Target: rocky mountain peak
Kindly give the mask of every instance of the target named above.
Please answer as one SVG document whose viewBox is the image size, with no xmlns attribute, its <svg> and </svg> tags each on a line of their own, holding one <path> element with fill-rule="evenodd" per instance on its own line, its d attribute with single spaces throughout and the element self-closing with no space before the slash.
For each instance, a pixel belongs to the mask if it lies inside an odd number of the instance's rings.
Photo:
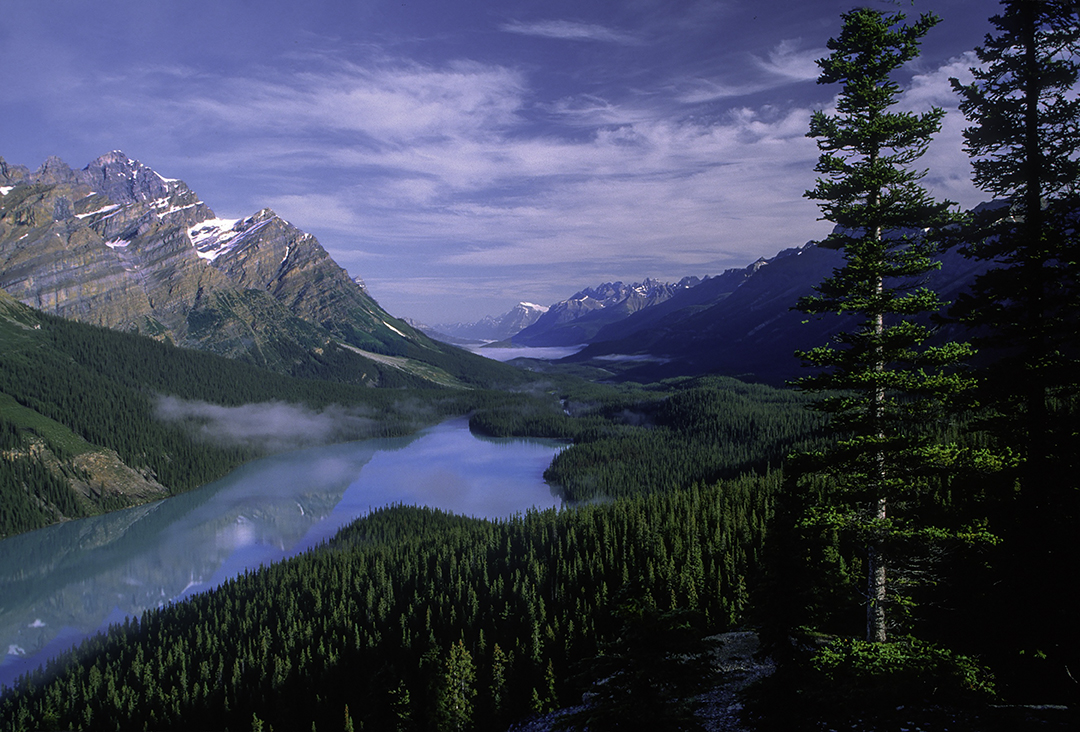
<svg viewBox="0 0 1080 732">
<path fill-rule="evenodd" d="M 181 180 L 168 179 L 120 151 L 112 151 L 75 172 L 58 157 L 51 157 L 33 174 L 5 163 L 0 170 L 0 287 L 24 303 L 66 317 L 148 335 L 286 370 L 304 362 L 303 352 L 322 355 L 333 340 L 351 347 L 396 355 L 417 347 L 418 336 L 399 325 L 331 259 L 314 237 L 289 224 L 268 207 L 245 219 L 221 219 Z M 371 361 L 362 363 L 358 379 L 377 372 Z"/>
<path fill-rule="evenodd" d="M 25 166 L 9 164 L 0 156 L 0 183 L 8 185 L 13 185 L 17 183 L 24 182 L 29 175 L 29 171 Z"/>
<path fill-rule="evenodd" d="M 138 161 L 130 159 L 122 151 L 112 151 L 91 162 L 77 175 L 81 182 L 110 199 L 113 203 L 124 204 L 167 198 L 172 191 L 172 184 L 179 182 L 166 179 Z"/>
<path fill-rule="evenodd" d="M 75 174 L 68 164 L 58 157 L 50 155 L 32 176 L 34 182 L 49 184 L 57 184 L 74 182 Z"/>
</svg>

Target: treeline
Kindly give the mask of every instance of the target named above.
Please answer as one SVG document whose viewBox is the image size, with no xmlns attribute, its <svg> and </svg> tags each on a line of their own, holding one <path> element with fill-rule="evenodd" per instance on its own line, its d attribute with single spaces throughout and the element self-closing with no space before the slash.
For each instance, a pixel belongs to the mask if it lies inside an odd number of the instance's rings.
<svg viewBox="0 0 1080 732">
<path fill-rule="evenodd" d="M 36 416 L 32 422 L 52 422 L 71 439 L 60 439 L 13 414 L 7 415 L 7 439 L 13 445 L 0 467 L 0 537 L 40 527 L 58 520 L 123 506 L 119 498 L 79 500 L 63 476 L 41 464 L 40 451 L 30 454 L 31 440 L 45 447 L 71 472 L 69 441 L 78 442 L 83 450 L 101 446 L 116 451 L 125 464 L 152 477 L 173 493 L 182 492 L 219 478 L 242 463 L 265 453 L 254 446 L 215 444 L 195 438 L 188 426 L 162 421 L 157 414 L 157 399 L 162 395 L 225 406 L 284 401 L 318 410 L 334 405 L 360 410 L 366 417 L 364 431 L 341 439 L 401 436 L 444 417 L 490 406 L 504 398 L 500 392 L 480 389 L 437 389 L 423 381 L 424 388 L 374 389 L 345 382 L 295 378 L 203 352 L 179 348 L 139 336 L 65 320 L 26 308 L 10 300 L 0 302 L 0 392 Z M 355 369 L 357 364 L 327 357 L 327 362 Z M 400 384 L 415 387 L 418 380 L 411 376 Z"/>
<path fill-rule="evenodd" d="M 721 377 L 674 379 L 650 385 L 626 384 L 615 386 L 568 382 L 552 390 L 559 403 L 519 395 L 471 415 L 471 428 L 495 436 L 541 436 L 574 440 L 572 446 L 556 455 L 544 478 L 560 487 L 566 500 L 583 501 L 649 492 L 676 490 L 700 481 L 705 483 L 780 466 L 793 450 L 809 450 L 825 441 L 822 417 L 806 409 L 810 397 L 793 391 Z"/>
<path fill-rule="evenodd" d="M 57 519 L 57 514 L 64 517 L 78 517 L 86 515 L 85 510 L 68 482 L 48 469 L 42 462 L 32 459 L 28 452 L 29 446 L 17 425 L 0 416 L 0 537 L 29 528 L 44 526 Z"/>
<path fill-rule="evenodd" d="M 612 416 L 631 422 L 622 434 L 608 435 L 577 443 L 555 457 L 544 478 L 563 487 L 568 500 L 581 500 L 678 489 L 697 481 L 709 482 L 751 471 L 766 472 L 770 466 L 779 466 L 792 450 L 819 444 L 823 439 L 821 417 L 805 409 L 806 399 L 802 395 L 762 385 L 744 385 L 732 379 L 710 378 L 685 382 L 683 388 L 664 399 L 624 409 Z"/>
<path fill-rule="evenodd" d="M 379 510 L 340 532 L 330 544 L 293 559 L 231 580 L 220 588 L 113 627 L 30 676 L 0 702 L 5 729 L 250 729 L 264 724 L 275 729 L 375 729 L 382 730 L 459 729 L 499 730 L 516 718 L 578 701 L 583 689 L 572 680 L 576 662 L 592 657 L 618 631 L 613 612 L 626 593 L 660 610 L 679 608 L 700 611 L 712 629 L 723 629 L 738 618 L 748 600 L 747 587 L 758 570 L 770 505 L 781 479 L 773 474 L 561 511 L 533 512 L 501 523 L 462 518 L 427 509 L 395 507 Z"/>
</svg>

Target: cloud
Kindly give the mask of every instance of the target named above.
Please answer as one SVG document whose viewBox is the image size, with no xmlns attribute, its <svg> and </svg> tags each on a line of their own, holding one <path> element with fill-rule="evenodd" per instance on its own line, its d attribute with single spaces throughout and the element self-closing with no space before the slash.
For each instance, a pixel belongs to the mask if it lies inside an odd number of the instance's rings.
<svg viewBox="0 0 1080 732">
<path fill-rule="evenodd" d="M 565 40 L 607 42 L 628 45 L 640 44 L 639 38 L 633 34 L 595 24 L 561 20 L 528 22 L 515 21 L 501 25 L 503 31 L 524 35 Z"/>
<path fill-rule="evenodd" d="M 815 61 L 828 55 L 828 49 L 822 48 L 816 48 L 800 50 L 800 42 L 796 40 L 783 40 L 777 46 L 770 50 L 765 59 L 755 57 L 755 61 L 760 68 L 776 76 L 793 81 L 814 81 L 820 76 L 820 70 Z"/>
<path fill-rule="evenodd" d="M 946 111 L 941 130 L 935 136 L 920 164 L 929 170 L 924 183 L 936 198 L 960 202 L 967 208 L 990 198 L 990 194 L 977 190 L 971 179 L 971 161 L 963 148 L 963 130 L 970 124 L 959 110 L 959 96 L 952 90 L 950 79 L 957 78 L 963 83 L 969 83 L 973 79 L 970 69 L 979 65 L 977 55 L 972 51 L 950 59 L 940 66 L 915 74 L 898 104 L 902 110 L 923 113 L 936 106 Z"/>
<path fill-rule="evenodd" d="M 469 62 L 455 62 L 439 69 L 413 64 L 363 66 L 342 62 L 334 68 L 305 71 L 266 79 L 233 76 L 208 87 L 203 95 L 174 98 L 172 110 L 202 125 L 261 131 L 290 135 L 314 131 L 357 133 L 372 144 L 394 146 L 420 139 L 441 139 L 501 128 L 513 123 L 521 102 L 524 85 L 519 73 L 509 69 Z"/>
<path fill-rule="evenodd" d="M 707 78 L 701 77 L 684 79 L 676 84 L 678 101 L 687 104 L 700 104 L 757 94 L 798 82 L 815 82 L 820 73 L 815 60 L 828 54 L 828 50 L 823 48 L 801 49 L 799 40 L 783 40 L 768 52 L 765 58 L 749 53 L 750 65 L 737 64 L 732 67 L 738 69 L 738 76 L 733 80 L 730 75 L 718 78 Z M 759 73 L 747 73 L 755 68 Z"/>
<path fill-rule="evenodd" d="M 602 279 L 678 278 L 688 274 L 712 274 L 824 235 L 829 226 L 802 193 L 813 185 L 817 148 L 806 136 L 811 101 L 782 98 L 767 104 L 753 94 L 800 81 L 799 94 L 818 93 L 826 106 L 832 91 L 804 83 L 814 78 L 813 59 L 824 53 L 786 40 L 749 66 L 750 79 L 685 77 L 630 92 L 594 87 L 548 97 L 524 69 L 471 61 L 424 63 L 380 56 L 362 63 L 333 57 L 304 58 L 285 71 L 248 67 L 227 77 L 178 65 L 127 68 L 122 77 L 88 78 L 67 85 L 54 113 L 70 118 L 71 128 L 104 129 L 103 117 L 115 118 L 115 139 L 101 140 L 99 151 L 121 147 L 169 177 L 184 177 L 223 216 L 243 216 L 268 205 L 301 228 L 315 234 L 338 262 L 366 280 L 373 294 L 395 314 L 431 319 L 434 308 L 461 309 L 436 318 L 468 320 L 495 309 L 481 304 L 479 292 L 506 299 L 505 309 L 521 298 L 552 302 Z M 946 80 L 972 64 L 960 56 L 940 68 L 917 73 L 905 98 L 912 107 L 952 103 L 945 126 L 925 160 L 935 194 L 971 205 L 982 198 L 968 183 L 970 169 L 959 138 L 963 125 Z"/>
<path fill-rule="evenodd" d="M 365 410 L 332 406 L 318 411 L 299 405 L 277 402 L 260 403 L 229 407 L 198 401 L 190 401 L 163 395 L 156 403 L 156 416 L 163 421 L 182 425 L 191 431 L 197 438 L 220 445 L 241 445 L 269 452 L 358 439 L 376 434 L 377 422 Z"/>
</svg>

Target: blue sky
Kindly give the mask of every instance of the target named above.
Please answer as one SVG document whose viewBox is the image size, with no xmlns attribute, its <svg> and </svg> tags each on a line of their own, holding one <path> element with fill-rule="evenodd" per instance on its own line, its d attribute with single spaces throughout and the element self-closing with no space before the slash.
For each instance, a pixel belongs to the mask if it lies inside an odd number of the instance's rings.
<svg viewBox="0 0 1080 732">
<path fill-rule="evenodd" d="M 267 206 L 315 237 L 392 313 L 438 324 L 505 312 L 521 299 L 546 304 L 603 281 L 715 274 L 828 233 L 814 203 L 801 196 L 814 182 L 815 142 L 805 137 L 810 111 L 829 107 L 838 88 L 816 84 L 816 65 L 852 0 L 602 0 L 422 0 L 211 0 L 0 0 L 0 75 L 5 106 L 0 116 L 0 157 L 35 169 L 51 154 L 78 168 L 116 148 L 168 177 L 184 179 L 220 217 L 241 218 Z M 941 105 L 950 112 L 925 162 L 934 194 L 970 206 L 987 197 L 972 187 L 949 76 L 964 76 L 998 6 L 991 0 L 870 0 L 869 7 L 943 16 L 902 78 L 911 110 Z"/>
</svg>

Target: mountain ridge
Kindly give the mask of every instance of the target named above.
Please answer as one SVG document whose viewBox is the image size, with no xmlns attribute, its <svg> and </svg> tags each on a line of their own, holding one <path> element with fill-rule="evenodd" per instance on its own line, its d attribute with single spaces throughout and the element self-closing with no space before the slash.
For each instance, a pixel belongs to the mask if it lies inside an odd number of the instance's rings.
<svg viewBox="0 0 1080 732">
<path fill-rule="evenodd" d="M 317 240 L 266 208 L 244 219 L 221 219 L 182 181 L 167 177 L 115 150 L 76 171 L 57 157 L 49 157 L 36 172 L 0 161 L 0 287 L 25 304 L 68 318 L 145 335 L 301 376 L 327 370 L 326 362 L 351 363 L 352 375 L 338 367 L 338 377 L 372 385 L 384 384 L 392 371 L 420 381 L 450 384 L 486 367 L 457 361 L 471 357 L 453 353 L 382 309 L 364 288 L 333 260 Z M 407 361 L 379 361 L 364 354 L 398 357 Z"/>
</svg>

